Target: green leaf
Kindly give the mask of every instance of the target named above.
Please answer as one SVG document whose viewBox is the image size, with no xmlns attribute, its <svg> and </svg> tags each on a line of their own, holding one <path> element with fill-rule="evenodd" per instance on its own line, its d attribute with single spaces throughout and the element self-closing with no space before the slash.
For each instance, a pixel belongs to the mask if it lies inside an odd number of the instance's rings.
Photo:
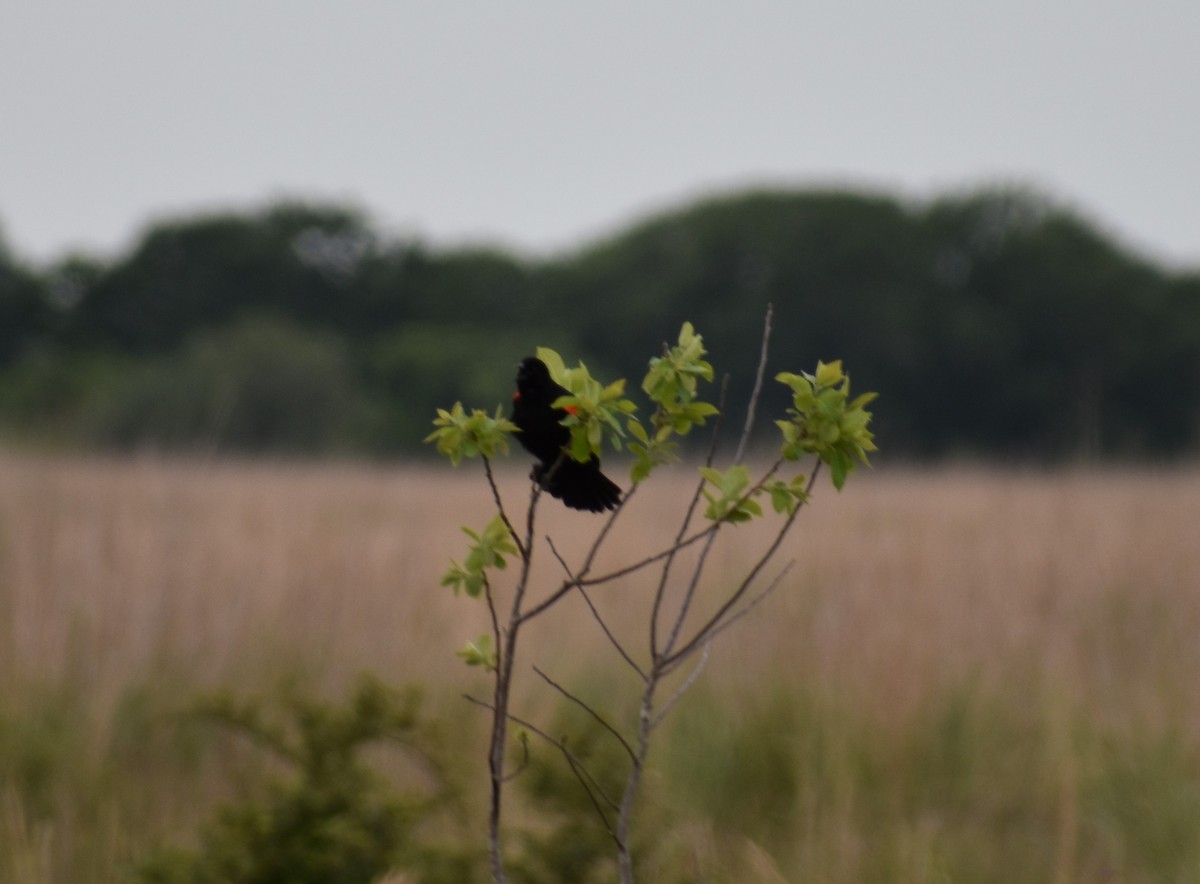
<svg viewBox="0 0 1200 884">
<path fill-rule="evenodd" d="M 635 419 L 630 419 L 627 423 L 628 432 L 644 444 L 649 444 L 649 437 L 645 429 L 640 422 Z"/>
<path fill-rule="evenodd" d="M 546 365 L 553 380 L 562 385 L 567 386 L 563 382 L 567 373 L 563 358 L 555 350 L 545 347 L 536 347 L 536 356 Z"/>
<path fill-rule="evenodd" d="M 466 643 L 463 648 L 457 651 L 456 655 L 465 661 L 468 666 L 481 666 L 491 673 L 497 669 L 497 656 L 490 634 L 483 634 L 474 641 Z"/>
<path fill-rule="evenodd" d="M 840 383 L 844 377 L 842 369 L 842 364 L 841 360 L 837 360 L 828 364 L 819 361 L 815 375 L 817 385 L 823 387 L 831 387 Z"/>
</svg>

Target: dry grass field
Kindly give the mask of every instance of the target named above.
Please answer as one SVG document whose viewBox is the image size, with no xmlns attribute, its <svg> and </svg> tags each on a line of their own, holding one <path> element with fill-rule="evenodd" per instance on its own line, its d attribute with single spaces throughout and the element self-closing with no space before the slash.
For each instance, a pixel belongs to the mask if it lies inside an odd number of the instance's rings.
<svg viewBox="0 0 1200 884">
<path fill-rule="evenodd" d="M 839 495 L 824 481 L 777 558 L 795 562 L 778 591 L 714 646 L 709 665 L 652 754 L 655 770 L 644 812 L 706 881 L 1200 881 L 1200 470 L 1135 468 L 1052 472 L 950 468 L 864 471 Z M 463 667 L 453 651 L 485 630 L 484 606 L 437 586 L 448 560 L 464 554 L 459 525 L 483 526 L 492 501 L 478 469 L 71 459 L 0 455 L 0 881 L 111 881 L 154 840 L 187 833 L 226 789 L 195 746 L 186 771 L 139 759 L 128 743 L 132 702 L 162 715 L 197 689 L 221 686 L 268 692 L 281 676 L 301 672 L 322 690 L 337 692 L 360 670 L 425 686 L 429 716 L 457 721 L 476 719 L 459 694 L 488 690 L 481 672 Z M 523 659 L 624 707 L 635 689 L 580 600 L 569 598 L 529 629 Z M 607 547 L 605 562 L 618 563 L 671 537 L 692 479 L 681 468 L 639 491 Z M 597 601 L 630 648 L 642 649 L 647 581 L 635 579 L 597 590 Z M 740 574 L 767 536 L 758 526 L 728 530 L 708 566 L 707 599 Z M 541 525 L 568 557 L 579 555 L 598 521 L 544 500 Z M 532 677 L 523 680 L 517 706 L 529 717 L 549 717 L 555 702 Z M 517 473 L 501 477 L 507 499 L 522 512 L 527 482 Z M 537 586 L 552 586 L 557 565 L 543 553 Z M 482 730 L 463 746 L 482 763 Z"/>
</svg>

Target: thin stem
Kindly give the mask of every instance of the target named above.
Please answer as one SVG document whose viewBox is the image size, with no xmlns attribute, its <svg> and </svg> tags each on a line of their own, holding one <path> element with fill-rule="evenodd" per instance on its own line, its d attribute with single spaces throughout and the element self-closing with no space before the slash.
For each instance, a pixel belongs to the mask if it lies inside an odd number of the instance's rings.
<svg viewBox="0 0 1200 884">
<path fill-rule="evenodd" d="M 677 641 L 688 613 L 698 585 L 700 577 L 705 567 L 707 558 L 713 546 L 718 532 L 713 532 L 707 539 L 702 548 L 672 627 L 670 634 L 662 650 L 662 657 L 669 657 Z"/>
<path fill-rule="evenodd" d="M 770 336 L 772 329 L 773 307 L 768 302 L 760 348 L 760 355 L 742 434 L 734 458 L 734 464 L 740 463 L 748 443 L 754 425 L 768 357 Z M 693 600 L 698 583 L 716 536 L 715 531 L 706 541 L 695 568 L 663 652 L 664 657 L 670 655 L 677 641 Z M 762 488 L 779 467 L 781 461 L 777 461 L 763 478 L 755 487 L 755 491 Z M 652 629 L 656 626 L 652 620 Z M 664 568 L 664 581 L 666 576 Z"/>
<path fill-rule="evenodd" d="M 493 880 L 497 884 L 503 884 L 506 879 L 500 842 L 503 789 L 506 779 L 504 771 L 504 758 L 507 741 L 508 710 L 520 622 L 521 606 L 530 576 L 536 511 L 541 489 L 535 482 L 532 489 L 526 520 L 526 534 L 521 555 L 522 565 L 515 589 L 507 628 L 501 629 L 496 621 L 497 639 L 496 647 L 497 659 L 495 678 L 492 731 L 488 757 L 489 775 L 491 787 L 488 826 L 489 849 Z"/>
<path fill-rule="evenodd" d="M 617 518 L 624 511 L 624 507 L 634 495 L 638 486 L 634 486 L 622 498 L 609 517 L 590 549 L 578 574 L 565 581 L 554 593 L 521 615 L 522 621 L 529 620 L 545 612 L 572 589 L 581 586 L 591 585 L 599 581 L 586 579 L 585 575 L 589 573 L 594 560 Z M 645 567 L 644 562 L 638 567 Z M 605 580 L 613 578 L 607 576 Z"/>
<path fill-rule="evenodd" d="M 708 662 L 711 644 L 707 641 L 703 647 L 701 659 L 687 678 L 672 695 L 653 719 L 651 725 L 652 730 L 657 728 L 666 717 L 674 706 L 695 683 Z M 665 669 L 663 675 L 668 674 Z"/>
<path fill-rule="evenodd" d="M 576 778 L 586 792 L 608 833 L 616 841 L 617 835 L 608 821 L 608 817 L 596 796 L 598 794 L 613 811 L 620 807 L 604 789 L 580 757 L 570 750 L 565 741 L 554 738 L 535 724 L 515 715 L 509 714 L 509 721 L 527 729 L 529 733 L 535 734 L 562 753 Z M 464 692 L 462 698 L 492 712 L 496 711 L 493 705 Z"/>
<path fill-rule="evenodd" d="M 655 595 L 650 620 L 650 653 L 653 660 L 659 655 L 657 635 L 659 615 L 670 573 L 679 544 L 688 529 L 705 486 L 705 479 L 701 476 L 694 491 L 675 539 L 675 547 L 664 563 Z M 718 403 L 718 415 L 713 427 L 711 440 L 705 463 L 706 468 L 712 466 L 718 446 L 720 429 L 729 378 L 726 374 L 722 380 Z"/>
<path fill-rule="evenodd" d="M 778 588 L 784 578 L 794 565 L 794 559 L 788 563 L 763 591 L 753 598 L 742 608 L 728 617 L 711 631 L 704 645 L 704 652 L 707 656 L 709 644 L 719 635 L 751 612 Z"/>
<path fill-rule="evenodd" d="M 492 627 L 493 647 L 498 655 L 501 645 L 501 631 L 499 623 L 493 595 L 490 583 L 484 574 L 484 593 L 489 613 L 490 621 Z"/>
<path fill-rule="evenodd" d="M 533 666 L 534 672 L 565 698 L 585 711 L 599 724 L 611 733 L 625 749 L 631 760 L 635 758 L 634 750 L 620 733 L 601 715 L 581 699 L 570 692 L 552 679 L 538 667 Z"/>
<path fill-rule="evenodd" d="M 645 682 L 639 712 L 639 724 L 635 756 L 627 779 L 620 806 L 616 835 L 619 871 L 622 884 L 633 884 L 633 863 L 629 837 L 635 799 L 639 789 L 648 754 L 654 716 L 654 699 L 659 677 L 656 668 Z"/>
<path fill-rule="evenodd" d="M 733 607 L 740 601 L 760 572 L 773 556 L 804 506 L 801 501 L 788 517 L 768 548 L 755 564 L 739 586 L 720 607 L 683 647 L 663 660 L 664 664 L 671 665 L 683 659 L 709 638 L 713 629 L 719 625 Z M 806 500 L 820 471 L 821 462 L 817 461 L 806 487 Z"/>
<path fill-rule="evenodd" d="M 515 544 L 521 557 L 524 559 L 527 555 L 526 548 L 509 518 L 505 509 L 493 472 L 489 458 L 485 454 L 481 454 L 487 480 L 500 516 Z"/>
<path fill-rule="evenodd" d="M 578 589 L 594 617 L 617 652 L 634 671 L 644 680 L 645 674 L 641 668 L 615 637 L 599 613 L 589 594 L 583 586 L 579 586 Z"/>
<path fill-rule="evenodd" d="M 749 440 L 757 412 L 758 400 L 762 387 L 768 355 L 768 343 L 772 331 L 773 305 L 768 302 L 764 322 L 764 327 L 760 350 L 760 358 L 756 373 L 755 382 L 747 409 L 746 420 L 741 438 L 734 457 L 734 463 L 740 463 Z"/>
<path fill-rule="evenodd" d="M 579 591 L 587 604 L 594 618 L 610 642 L 619 654 L 638 675 L 644 679 L 645 675 L 641 669 L 621 645 L 606 623 L 584 588 L 580 586 Z M 551 538 L 547 535 L 546 540 L 552 553 L 558 561 L 570 580 L 576 585 L 575 578 L 568 565 L 555 546 Z"/>
</svg>

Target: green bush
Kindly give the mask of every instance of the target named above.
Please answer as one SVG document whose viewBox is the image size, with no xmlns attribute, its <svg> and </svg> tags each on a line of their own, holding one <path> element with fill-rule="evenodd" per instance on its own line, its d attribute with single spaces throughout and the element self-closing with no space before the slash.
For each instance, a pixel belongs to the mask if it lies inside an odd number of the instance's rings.
<svg viewBox="0 0 1200 884">
<path fill-rule="evenodd" d="M 440 807 L 447 797 L 439 782 L 430 795 L 402 794 L 361 758 L 368 745 L 383 740 L 400 741 L 408 751 L 420 752 L 416 692 L 392 690 L 373 678 L 364 676 L 344 705 L 324 702 L 294 692 L 281 698 L 282 714 L 270 715 L 268 703 L 237 700 L 225 693 L 199 704 L 201 715 L 249 736 L 288 772 L 272 782 L 266 795 L 223 808 L 201 834 L 198 851 L 164 848 L 140 865 L 135 880 L 145 884 L 365 884 L 397 869 L 419 872 L 421 881 L 464 883 L 473 879 L 474 857 L 459 849 L 440 850 L 417 838 L 414 829 Z"/>
<path fill-rule="evenodd" d="M 131 366 L 94 393 L 83 407 L 81 432 L 85 441 L 98 447 L 176 449 L 198 448 L 209 451 L 253 453 L 267 452 L 314 453 L 333 449 L 353 435 L 355 421 L 361 416 L 362 402 L 354 386 L 342 346 L 335 339 L 276 320 L 256 318 L 195 339 L 180 354 Z"/>
</svg>

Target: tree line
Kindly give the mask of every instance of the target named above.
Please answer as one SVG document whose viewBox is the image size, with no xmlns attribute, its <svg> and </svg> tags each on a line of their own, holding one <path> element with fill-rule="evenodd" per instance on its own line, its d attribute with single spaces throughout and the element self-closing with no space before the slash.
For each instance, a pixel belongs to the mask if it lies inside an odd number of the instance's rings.
<svg viewBox="0 0 1200 884">
<path fill-rule="evenodd" d="M 1200 444 L 1200 271 L 1171 271 L 1115 242 L 1078 214 L 1031 190 L 981 190 L 915 203 L 876 192 L 761 190 L 710 197 L 645 219 L 616 234 L 544 260 L 485 246 L 440 249 L 419 239 L 384 236 L 362 210 L 344 205 L 280 203 L 256 211 L 176 218 L 151 225 L 126 254 L 105 258 L 76 254 L 37 268 L 0 246 L 0 432 L 10 440 L 86 449 L 174 449 L 225 452 L 396 454 L 418 450 L 437 407 L 507 403 L 517 362 L 541 344 L 586 363 L 598 378 L 641 377 L 645 358 L 689 319 L 731 374 L 728 402 L 747 400 L 766 304 L 775 308 L 773 346 L 781 365 L 844 357 L 856 388 L 877 390 L 876 426 L 886 459 L 962 456 L 1031 460 L 1189 456 Z M 763 406 L 782 411 L 786 390 L 767 391 L 780 400 Z"/>
</svg>

